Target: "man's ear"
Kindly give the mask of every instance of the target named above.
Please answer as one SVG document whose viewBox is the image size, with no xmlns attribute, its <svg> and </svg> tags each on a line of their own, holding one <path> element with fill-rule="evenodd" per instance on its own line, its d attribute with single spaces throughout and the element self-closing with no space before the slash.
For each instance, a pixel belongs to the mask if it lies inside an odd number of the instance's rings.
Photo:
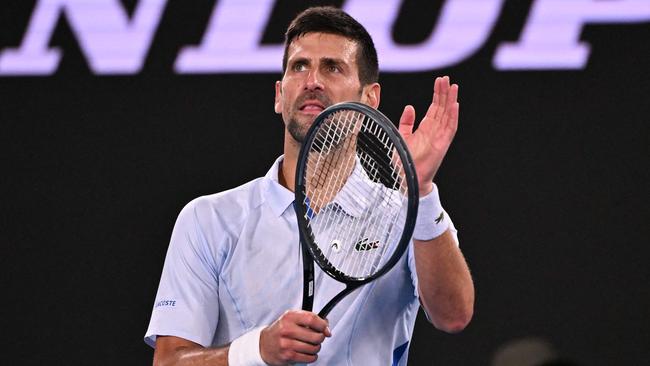
<svg viewBox="0 0 650 366">
<path fill-rule="evenodd" d="M 282 112 L 282 86 L 281 81 L 276 81 L 275 86 L 275 98 L 274 109 L 277 114 L 281 114 Z"/>
<path fill-rule="evenodd" d="M 380 98 L 381 88 L 380 84 L 375 82 L 376 83 L 369 84 L 363 87 L 362 92 L 362 97 L 361 101 L 366 104 L 374 108 L 378 107 L 380 102 Z"/>
</svg>

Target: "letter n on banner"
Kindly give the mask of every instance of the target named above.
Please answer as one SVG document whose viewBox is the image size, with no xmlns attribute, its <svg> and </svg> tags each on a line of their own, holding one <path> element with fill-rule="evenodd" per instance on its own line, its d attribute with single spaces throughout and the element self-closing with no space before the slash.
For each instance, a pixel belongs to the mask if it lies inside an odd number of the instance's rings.
<svg viewBox="0 0 650 366">
<path fill-rule="evenodd" d="M 131 20 L 119 0 L 40 0 L 36 4 L 20 48 L 3 50 L 0 54 L 0 75 L 49 75 L 56 71 L 62 56 L 62 50 L 48 46 L 59 18 L 65 13 L 67 19 L 92 70 L 99 74 L 130 74 L 138 72 L 142 67 L 167 0 L 139 0 Z"/>
</svg>

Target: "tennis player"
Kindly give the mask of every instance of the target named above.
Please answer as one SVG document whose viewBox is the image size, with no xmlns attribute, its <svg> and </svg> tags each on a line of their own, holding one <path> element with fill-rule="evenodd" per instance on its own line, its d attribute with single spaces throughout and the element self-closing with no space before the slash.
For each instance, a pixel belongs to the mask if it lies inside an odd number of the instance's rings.
<svg viewBox="0 0 650 366">
<path fill-rule="evenodd" d="M 435 78 L 432 104 L 414 133 L 415 109 L 406 105 L 399 122 L 399 131 L 406 141 L 416 166 L 419 186 L 419 212 L 411 246 L 395 267 L 384 276 L 360 288 L 342 300 L 324 320 L 314 313 L 300 310 L 302 297 L 302 262 L 295 212 L 292 204 L 296 163 L 302 141 L 310 125 L 323 109 L 337 102 L 358 101 L 377 109 L 380 102 L 377 55 L 371 37 L 359 23 L 341 10 L 328 7 L 309 8 L 294 19 L 287 30 L 282 79 L 275 84 L 275 112 L 282 115 L 285 127 L 284 154 L 277 159 L 266 175 L 231 190 L 195 199 L 182 210 L 174 227 L 145 341 L 155 348 L 153 365 L 283 365 L 301 363 L 325 365 L 407 365 L 409 347 L 418 310 L 421 306 L 434 326 L 446 332 L 458 332 L 466 327 L 473 315 L 474 287 L 468 268 L 458 245 L 457 233 L 448 215 L 443 209 L 433 180 L 454 137 L 458 120 L 457 84 L 451 85 L 448 77 Z M 314 309 L 343 289 L 343 285 L 316 268 Z"/>
</svg>

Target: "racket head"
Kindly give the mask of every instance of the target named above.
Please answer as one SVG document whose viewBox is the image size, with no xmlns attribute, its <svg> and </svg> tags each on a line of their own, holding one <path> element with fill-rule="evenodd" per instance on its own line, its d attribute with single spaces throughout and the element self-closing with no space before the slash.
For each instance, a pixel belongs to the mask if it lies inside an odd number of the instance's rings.
<svg viewBox="0 0 650 366">
<path fill-rule="evenodd" d="M 298 158 L 295 185 L 295 206 L 302 245 L 306 246 L 313 259 L 329 276 L 348 285 L 358 286 L 378 278 L 392 268 L 401 257 L 410 242 L 417 214 L 418 198 L 418 186 L 415 168 L 406 144 L 391 121 L 379 111 L 364 104 L 353 102 L 346 102 L 330 106 L 318 115 L 307 133 Z"/>
</svg>

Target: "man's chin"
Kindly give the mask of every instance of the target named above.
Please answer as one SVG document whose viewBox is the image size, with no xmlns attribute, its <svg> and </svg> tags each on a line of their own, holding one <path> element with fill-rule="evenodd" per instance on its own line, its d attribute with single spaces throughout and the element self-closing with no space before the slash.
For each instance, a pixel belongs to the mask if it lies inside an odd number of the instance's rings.
<svg viewBox="0 0 650 366">
<path fill-rule="evenodd" d="M 289 133 L 296 142 L 301 143 L 305 140 L 305 137 L 309 128 L 313 122 L 315 118 L 308 122 L 303 121 L 299 122 L 294 120 L 290 121 L 287 126 L 287 129 Z"/>
</svg>

